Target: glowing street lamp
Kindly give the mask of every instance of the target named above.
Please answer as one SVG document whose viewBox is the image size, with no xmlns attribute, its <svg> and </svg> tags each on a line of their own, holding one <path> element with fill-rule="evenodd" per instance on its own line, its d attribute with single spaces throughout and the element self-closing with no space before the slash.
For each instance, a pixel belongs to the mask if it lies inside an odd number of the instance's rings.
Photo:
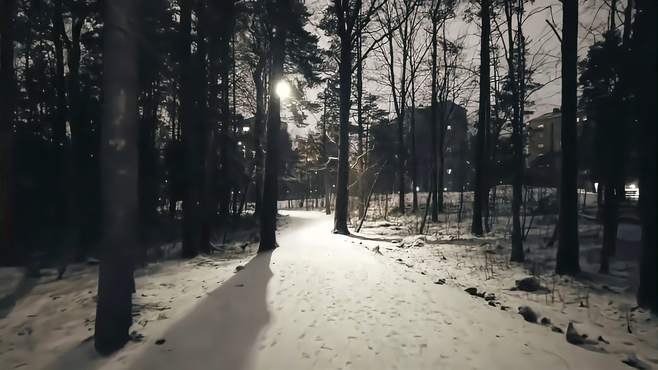
<svg viewBox="0 0 658 370">
<path fill-rule="evenodd" d="M 290 96 L 291 90 L 290 86 L 286 80 L 280 80 L 277 84 L 275 89 L 276 93 L 280 99 L 285 99 L 289 97 Z"/>
</svg>

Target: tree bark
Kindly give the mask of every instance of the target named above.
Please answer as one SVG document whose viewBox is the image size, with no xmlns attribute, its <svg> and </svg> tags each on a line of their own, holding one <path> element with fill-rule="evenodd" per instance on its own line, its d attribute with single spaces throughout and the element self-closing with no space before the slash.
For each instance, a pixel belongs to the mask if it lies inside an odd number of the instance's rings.
<svg viewBox="0 0 658 370">
<path fill-rule="evenodd" d="M 487 207 L 487 184 L 485 178 L 485 168 L 488 156 L 485 146 L 486 133 L 490 114 L 489 110 L 490 90 L 490 33 L 491 29 L 490 20 L 490 0 L 481 0 L 481 21 L 482 25 L 480 45 L 480 91 L 475 154 L 475 176 L 473 210 L 473 215 L 471 229 L 472 234 L 479 236 L 483 235 L 482 219 L 483 211 L 483 207 Z"/>
<path fill-rule="evenodd" d="M 14 150 L 14 114 L 16 95 L 16 78 L 14 68 L 14 51 L 15 31 L 14 27 L 16 8 L 16 0 L 3 0 L 0 9 L 0 260 L 7 263 L 18 262 L 19 254 L 14 245 L 13 226 L 14 194 L 13 158 Z"/>
<path fill-rule="evenodd" d="M 637 54 L 632 57 L 635 74 L 635 86 L 641 133 L 640 146 L 642 156 L 640 178 L 640 207 L 642 227 L 642 254 L 640 264 L 640 284 L 637 294 L 637 299 L 640 306 L 651 308 L 654 312 L 658 312 L 658 278 L 657 274 L 658 248 L 656 237 L 656 170 L 655 152 L 656 144 L 656 127 L 657 113 L 655 104 L 657 97 L 656 89 L 657 83 L 656 65 L 657 59 L 655 44 L 657 32 L 655 18 L 657 10 L 657 2 L 650 0 L 637 0 L 637 10 L 632 42 Z"/>
<path fill-rule="evenodd" d="M 284 78 L 283 68 L 285 53 L 285 43 L 287 32 L 285 17 L 289 7 L 288 0 L 276 0 L 275 6 L 270 7 L 270 16 L 275 29 L 271 44 L 272 61 L 270 74 L 268 119 L 267 124 L 267 148 L 263 196 L 263 205 L 261 216 L 259 253 L 277 248 L 276 233 L 277 202 L 278 196 L 278 170 L 280 164 L 278 142 L 279 142 L 281 121 L 280 114 L 281 99 L 276 93 L 276 84 Z"/>
<path fill-rule="evenodd" d="M 560 204 L 559 217 L 559 235 L 556 268 L 556 274 L 575 274 L 580 272 L 579 257 L 578 223 L 577 214 L 578 207 L 577 188 L 578 167 L 576 114 L 577 106 L 577 48 L 578 26 L 578 1 L 564 1 L 563 6 L 562 59 L 561 143 L 562 151 L 562 170 L 559 195 Z"/>
<path fill-rule="evenodd" d="M 137 178 L 138 164 L 137 141 L 138 134 L 137 119 L 137 24 L 135 4 L 132 0 L 114 0 L 106 3 L 104 34 L 103 112 L 101 152 L 101 170 L 103 182 L 103 195 L 104 231 L 102 239 L 102 255 L 99 272 L 98 293 L 95 328 L 95 348 L 102 354 L 108 354 L 121 348 L 129 338 L 128 331 L 132 321 L 131 300 L 134 286 L 133 273 L 133 256 L 137 240 Z"/>
<path fill-rule="evenodd" d="M 349 22 L 345 15 L 350 13 L 350 9 L 344 10 L 342 7 L 342 1 L 338 0 L 334 0 L 334 5 L 338 21 L 338 31 L 340 42 L 339 77 L 340 87 L 339 128 L 339 136 L 338 145 L 339 147 L 334 222 L 334 228 L 333 232 L 338 234 L 349 235 L 349 231 L 347 226 L 349 194 L 348 190 L 349 170 L 349 121 L 350 107 L 352 54 L 351 33 Z"/>
<path fill-rule="evenodd" d="M 513 8 L 520 12 L 520 8 L 509 1 L 504 3 L 507 23 L 508 49 L 508 65 L 509 69 L 508 73 L 512 87 L 513 114 L 512 121 L 512 143 L 514 152 L 514 166 L 512 204 L 512 244 L 510 260 L 514 262 L 523 262 L 525 259 L 523 247 L 523 229 L 521 225 L 520 215 L 522 200 L 524 163 L 523 162 L 523 147 L 521 119 L 522 112 L 520 112 L 522 95 L 520 89 L 520 81 L 517 81 L 517 73 L 520 77 L 523 66 L 519 63 L 514 63 L 520 61 L 520 55 L 524 52 L 523 47 L 520 41 L 521 34 L 517 31 L 518 46 L 516 50 L 516 62 L 514 52 L 515 48 L 512 33 L 513 26 L 512 21 Z M 521 31 L 521 23 L 517 26 Z"/>
<path fill-rule="evenodd" d="M 432 202 L 432 222 L 438 222 L 438 216 L 439 208 L 437 196 L 438 192 L 438 186 L 437 182 L 438 174 L 438 164 L 437 123 L 437 77 L 436 79 L 437 72 L 438 54 L 437 56 L 438 36 L 437 38 L 438 28 L 437 9 L 433 9 L 432 20 L 432 29 L 431 42 L 432 46 L 431 79 L 431 110 L 430 114 L 431 118 L 430 130 L 431 138 L 431 175 L 430 188 L 428 197 L 433 193 Z"/>
</svg>

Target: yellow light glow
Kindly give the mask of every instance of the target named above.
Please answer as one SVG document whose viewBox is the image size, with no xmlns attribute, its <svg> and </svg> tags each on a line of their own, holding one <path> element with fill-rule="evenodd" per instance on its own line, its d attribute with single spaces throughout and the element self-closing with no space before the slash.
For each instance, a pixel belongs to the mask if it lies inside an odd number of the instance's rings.
<svg viewBox="0 0 658 370">
<path fill-rule="evenodd" d="M 277 84 L 275 89 L 276 93 L 280 99 L 284 99 L 289 97 L 291 92 L 291 90 L 290 86 L 286 80 L 280 80 Z"/>
</svg>

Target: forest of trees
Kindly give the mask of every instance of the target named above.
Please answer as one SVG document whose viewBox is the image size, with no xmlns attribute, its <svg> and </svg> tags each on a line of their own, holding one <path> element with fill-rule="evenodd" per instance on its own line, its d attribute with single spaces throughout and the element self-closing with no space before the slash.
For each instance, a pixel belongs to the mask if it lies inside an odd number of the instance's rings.
<svg viewBox="0 0 658 370">
<path fill-rule="evenodd" d="M 315 22 L 304 0 L 158 0 L 138 2 L 126 0 L 0 0 L 0 265 L 24 265 L 34 274 L 50 263 L 64 272 L 66 264 L 98 256 L 100 260 L 95 342 L 98 352 L 111 353 L 128 341 L 135 268 L 146 263 L 149 249 L 169 239 L 182 241 L 181 259 L 212 251 L 217 229 L 253 220 L 260 226 L 259 252 L 275 249 L 278 200 L 319 198 L 327 214 L 334 212 L 334 233 L 349 235 L 352 227 L 367 216 L 372 193 L 397 193 L 397 213 L 420 213 L 423 222 L 437 222 L 444 209 L 446 138 L 452 113 L 447 102 L 476 106 L 477 116 L 469 129 L 468 143 L 474 181 L 460 190 L 473 193 L 471 234 L 482 237 L 491 231 L 490 214 L 498 176 L 496 163 L 504 160 L 511 188 L 511 261 L 524 262 L 524 222 L 526 113 L 542 84 L 534 79 L 538 69 L 525 22 L 532 16 L 547 16 L 526 9 L 531 0 L 331 0 Z M 561 46 L 561 175 L 558 191 L 557 274 L 579 273 L 578 172 L 586 167 L 597 180 L 602 195 L 604 236 L 600 272 L 608 273 L 608 258 L 614 255 L 620 204 L 631 167 L 638 168 L 640 195 L 638 206 L 642 229 L 641 277 L 637 303 L 658 310 L 656 222 L 656 2 L 652 0 L 611 0 L 603 5 L 609 14 L 606 29 L 579 62 L 579 1 L 562 1 L 562 21 L 547 20 Z M 431 109 L 430 184 L 417 183 L 416 110 L 424 104 Z M 477 25 L 479 52 L 475 61 L 467 59 L 466 35 L 456 35 L 449 27 L 456 20 Z M 583 110 L 595 122 L 592 148 L 579 146 L 576 115 Z M 426 206 L 419 204 L 418 190 L 428 193 Z M 290 138 L 292 125 L 306 134 Z M 385 93 L 374 93 L 373 80 Z"/>
</svg>

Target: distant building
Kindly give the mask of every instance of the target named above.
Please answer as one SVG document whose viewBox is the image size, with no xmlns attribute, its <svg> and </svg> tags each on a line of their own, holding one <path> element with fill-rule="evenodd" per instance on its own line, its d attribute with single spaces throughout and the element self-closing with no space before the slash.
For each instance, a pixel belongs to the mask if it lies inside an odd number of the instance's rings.
<svg viewBox="0 0 658 370">
<path fill-rule="evenodd" d="M 527 143 L 527 158 L 528 164 L 532 164 L 539 156 L 549 156 L 556 153 L 561 153 L 561 112 L 559 108 L 554 108 L 552 112 L 546 113 L 529 121 L 526 126 L 528 138 Z M 577 120 L 578 135 L 581 135 L 584 124 L 587 120 L 586 116 L 578 113 Z"/>
<path fill-rule="evenodd" d="M 559 108 L 555 108 L 550 112 L 530 120 L 526 123 L 527 139 L 525 151 L 526 153 L 527 181 L 528 183 L 538 185 L 556 185 L 560 177 L 561 159 L 561 112 Z M 578 142 L 579 148 L 582 148 L 584 144 L 589 144 L 590 139 L 589 135 L 584 135 L 586 126 L 590 126 L 587 116 L 579 112 L 577 115 L 577 124 Z"/>
<path fill-rule="evenodd" d="M 463 186 L 469 188 L 470 176 L 470 163 L 471 157 L 468 144 L 468 125 L 465 108 L 451 102 L 447 102 L 443 107 L 440 103 L 437 115 L 437 136 L 439 135 L 440 111 L 446 112 L 446 133 L 444 145 L 444 188 L 448 191 L 458 191 Z M 417 183 L 421 191 L 428 191 L 430 186 L 431 172 L 431 107 L 420 107 L 415 110 L 416 133 Z M 410 135 L 410 128 L 411 110 L 407 110 L 405 122 L 406 137 L 405 145 L 411 154 Z M 406 162 L 410 165 L 410 156 Z M 411 167 L 406 170 L 411 174 Z"/>
</svg>

